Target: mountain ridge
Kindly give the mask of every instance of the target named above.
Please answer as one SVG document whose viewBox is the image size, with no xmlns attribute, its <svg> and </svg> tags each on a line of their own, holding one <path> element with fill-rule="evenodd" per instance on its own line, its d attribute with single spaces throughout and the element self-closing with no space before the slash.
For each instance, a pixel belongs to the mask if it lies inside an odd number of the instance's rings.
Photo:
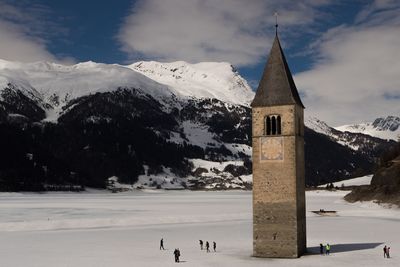
<svg viewBox="0 0 400 267">
<path fill-rule="evenodd" d="M 25 65 L 0 61 L 0 79 L 4 81 L 0 88 L 0 136 L 4 149 L 0 155 L 0 189 L 21 190 L 32 187 L 39 189 L 48 184 L 66 183 L 86 186 L 105 187 L 109 180 L 135 184 L 139 188 L 240 189 L 249 189 L 251 185 L 251 109 L 248 104 L 254 95 L 247 83 L 228 62 L 191 64 L 184 62 L 161 63 L 153 62 L 147 63 L 141 62 L 126 66 L 88 62 L 67 66 L 42 62 Z M 309 124 L 305 135 L 307 184 L 315 185 L 365 174 L 372 172 L 374 159 L 389 142 L 357 133 L 344 133 L 334 129 L 320 120 L 314 119 L 314 123 Z M 11 84 L 14 67 L 15 73 L 18 86 Z M 157 68 L 145 71 L 155 63 Z M 11 159 L 22 167 L 10 163 Z"/>
<path fill-rule="evenodd" d="M 400 116 L 388 115 L 390 116 L 376 118 L 373 122 L 368 122 L 355 124 L 343 125 L 334 128 L 343 132 L 361 133 L 376 137 L 383 139 L 390 139 L 395 141 L 399 140 L 400 136 Z"/>
<path fill-rule="evenodd" d="M 207 62 L 192 64 L 181 61 L 169 63 L 149 62 L 139 62 L 129 65 L 95 63 L 91 61 L 79 63 L 70 66 L 46 62 L 23 63 L 0 60 L 0 87 L 3 88 L 9 83 L 16 85 L 21 89 L 36 95 L 41 94 L 44 101 L 50 102 L 50 98 L 57 96 L 61 105 L 65 105 L 70 100 L 87 95 L 115 90 L 115 88 L 134 87 L 156 98 L 160 99 L 174 95 L 178 97 L 215 98 L 230 103 L 248 105 L 254 94 L 246 82 L 229 63 L 221 62 Z M 164 70 L 164 75 L 167 79 L 152 79 L 142 65 L 150 64 Z M 169 81 L 167 77 L 176 77 L 175 73 L 189 72 L 186 84 L 179 86 L 185 78 L 174 84 Z M 184 89 L 188 82 L 191 86 L 190 89 Z"/>
</svg>

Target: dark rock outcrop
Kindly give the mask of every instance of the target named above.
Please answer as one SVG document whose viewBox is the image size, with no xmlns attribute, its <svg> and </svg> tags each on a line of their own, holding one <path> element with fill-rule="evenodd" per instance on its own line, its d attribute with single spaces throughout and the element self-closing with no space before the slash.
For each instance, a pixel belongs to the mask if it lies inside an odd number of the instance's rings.
<svg viewBox="0 0 400 267">
<path fill-rule="evenodd" d="M 371 181 L 371 185 L 363 186 L 353 189 L 352 192 L 345 196 L 345 199 L 350 202 L 361 201 L 376 201 L 380 203 L 386 203 L 395 204 L 400 206 L 400 156 L 394 159 L 387 163 L 376 171 Z"/>
</svg>

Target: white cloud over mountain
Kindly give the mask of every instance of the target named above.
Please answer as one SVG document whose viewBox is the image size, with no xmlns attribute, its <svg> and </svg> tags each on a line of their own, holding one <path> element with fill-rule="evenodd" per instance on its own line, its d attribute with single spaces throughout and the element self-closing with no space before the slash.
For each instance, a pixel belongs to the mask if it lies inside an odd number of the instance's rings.
<svg viewBox="0 0 400 267">
<path fill-rule="evenodd" d="M 317 59 L 313 67 L 308 71 L 296 75 L 295 80 L 299 89 L 305 94 L 303 98 L 309 114 L 317 116 L 335 125 L 350 121 L 357 122 L 369 120 L 381 115 L 400 115 L 400 55 L 399 51 L 400 43 L 400 3 L 396 1 L 376 1 L 359 13 L 353 25 L 342 25 L 331 29 L 325 33 L 315 45 Z"/>
<path fill-rule="evenodd" d="M 48 19 L 50 10 L 41 5 L 26 5 L 21 1 L 20 3 L 4 0 L 0 0 L 0 58 L 2 59 L 26 62 L 45 60 L 57 62 L 59 59 L 47 50 L 47 43 L 48 37 L 63 31 L 64 29 L 55 24 Z"/>
<path fill-rule="evenodd" d="M 177 0 L 140 0 L 132 7 L 131 14 L 126 17 L 117 39 L 122 43 L 122 49 L 134 58 L 139 55 L 145 58 L 168 61 L 183 60 L 191 62 L 208 61 L 228 61 L 238 66 L 253 65 L 258 63 L 267 52 L 268 43 L 272 43 L 272 27 L 275 23 L 273 15 L 276 10 L 282 13 L 279 19 L 279 24 L 288 27 L 295 25 L 299 28 L 314 21 L 320 14 L 316 7 L 329 3 L 329 1 L 316 0 L 312 1 L 290 1 L 254 0 L 250 1 L 236 0 L 187 0 L 183 1 Z"/>
<path fill-rule="evenodd" d="M 43 40 L 42 39 L 33 37 L 26 34 L 23 29 L 17 25 L 11 23 L 5 22 L 0 20 L 0 34 L 1 38 L 0 47 L 0 58 L 4 59 L 21 61 L 24 62 L 28 62 L 42 60 L 46 60 L 55 61 L 55 57 L 50 53 L 47 50 Z"/>
</svg>

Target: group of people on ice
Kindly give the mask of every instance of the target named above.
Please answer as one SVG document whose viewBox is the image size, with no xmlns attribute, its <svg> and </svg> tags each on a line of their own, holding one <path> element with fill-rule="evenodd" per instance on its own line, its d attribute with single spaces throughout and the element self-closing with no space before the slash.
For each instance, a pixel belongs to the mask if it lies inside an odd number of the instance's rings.
<svg viewBox="0 0 400 267">
<path fill-rule="evenodd" d="M 320 254 L 323 255 L 330 255 L 330 254 L 331 247 L 328 242 L 325 246 L 324 244 L 320 243 Z M 175 258 L 175 262 L 179 263 L 180 262 L 179 258 L 181 255 L 179 248 L 176 248 L 173 253 Z M 384 254 L 384 258 L 390 258 L 390 247 L 389 247 L 385 245 L 383 249 Z M 206 253 L 210 252 L 210 245 L 208 241 L 206 241 L 205 245 Z M 160 250 L 165 250 L 164 246 L 164 242 L 163 237 L 160 241 Z M 204 244 L 203 240 L 199 240 L 200 248 L 202 251 L 204 248 Z M 216 243 L 217 242 L 213 241 L 213 249 L 215 253 L 216 251 Z"/>
<path fill-rule="evenodd" d="M 176 248 L 173 253 L 175 258 L 175 262 L 180 262 L 179 256 L 180 258 L 181 254 L 181 253 L 179 249 L 180 248 Z M 164 240 L 165 239 L 161 238 L 160 243 L 160 250 L 165 250 L 164 245 Z M 206 251 L 209 252 L 210 252 L 210 245 L 208 241 L 206 241 L 205 246 Z M 204 244 L 202 240 L 199 240 L 200 245 L 200 249 L 203 250 L 203 246 Z M 213 241 L 213 249 L 215 253 L 216 251 L 216 243 L 217 242 Z"/>
<path fill-rule="evenodd" d="M 325 250 L 325 255 L 330 255 L 330 251 L 331 247 L 328 242 L 325 246 L 321 243 L 320 244 L 320 254 L 323 255 L 324 253 L 324 248 Z"/>
<path fill-rule="evenodd" d="M 210 245 L 208 241 L 206 241 L 205 247 L 207 252 L 210 252 Z M 200 240 L 199 239 L 200 249 L 203 250 L 203 242 L 204 241 Z M 217 242 L 213 241 L 213 249 L 215 253 L 216 251 L 216 243 Z"/>
</svg>

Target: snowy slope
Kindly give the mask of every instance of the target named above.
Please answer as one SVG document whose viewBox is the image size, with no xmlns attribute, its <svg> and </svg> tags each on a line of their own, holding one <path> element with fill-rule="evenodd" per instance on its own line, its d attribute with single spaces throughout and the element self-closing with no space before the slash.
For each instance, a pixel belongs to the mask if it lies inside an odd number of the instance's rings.
<svg viewBox="0 0 400 267">
<path fill-rule="evenodd" d="M 315 117 L 307 117 L 306 115 L 305 120 L 305 126 L 317 132 L 327 136 L 334 141 L 340 144 L 348 147 L 354 150 L 358 150 L 359 148 L 357 145 L 353 144 L 354 139 L 350 138 L 352 139 L 347 138 L 347 136 L 343 136 L 342 132 L 337 130 L 332 127 L 331 127 L 325 122 Z"/>
<path fill-rule="evenodd" d="M 365 176 L 359 177 L 351 179 L 349 179 L 333 183 L 332 183 L 334 187 L 348 186 L 355 186 L 366 185 L 370 185 L 371 181 L 373 175 L 367 175 Z M 321 188 L 324 188 L 331 183 L 327 183 L 329 184 L 324 184 L 317 187 Z"/>
<path fill-rule="evenodd" d="M 171 91 L 164 86 L 136 72 L 122 66 L 90 62 L 84 62 L 69 66 L 46 62 L 24 63 L 12 62 L 0 60 L 0 88 L 4 88 L 7 83 L 15 84 L 27 89 L 34 88 L 47 100 L 54 96 L 58 97 L 61 105 L 65 104 L 70 100 L 83 96 L 100 92 L 104 92 L 116 90 L 120 87 L 143 89 L 149 94 L 153 96 L 171 96 Z"/>
<path fill-rule="evenodd" d="M 383 139 L 389 139 L 397 141 L 400 135 L 400 117 L 396 116 L 388 116 L 385 118 L 378 118 L 373 121 L 375 122 L 370 122 L 357 124 L 343 125 L 344 126 L 335 127 L 337 130 L 345 132 L 345 131 L 355 133 L 361 133 L 376 137 Z"/>
<path fill-rule="evenodd" d="M 242 105 L 249 105 L 254 97 L 254 93 L 246 82 L 229 63 L 223 62 L 205 62 L 196 64 L 192 64 L 182 61 L 167 63 L 162 63 L 153 61 L 147 62 L 142 61 L 133 64 L 128 67 L 143 74 L 159 83 L 168 85 L 173 89 L 175 94 L 188 97 L 205 98 L 215 98 L 225 102 Z"/>
<path fill-rule="evenodd" d="M 6 88 L 11 84 L 16 88 L 23 94 L 31 99 L 41 99 L 42 95 L 25 79 L 25 75 L 18 70 L 13 69 L 13 67 L 17 67 L 19 65 L 16 63 L 5 61 L 0 59 L 0 92 Z M 2 98 L 0 94 L 0 101 Z"/>
<path fill-rule="evenodd" d="M 305 122 L 305 126 L 315 131 L 316 132 L 326 135 L 331 136 L 333 135 L 333 128 L 329 126 L 323 121 L 322 121 L 315 117 L 310 117 L 306 116 L 305 119 L 304 124 Z"/>
<path fill-rule="evenodd" d="M 352 138 L 347 138 L 347 136 L 343 136 L 343 133 L 331 127 L 326 123 L 322 121 L 315 117 L 307 117 L 306 115 L 305 120 L 305 126 L 313 130 L 318 133 L 320 133 L 327 136 L 332 140 L 340 144 L 348 147 L 354 150 L 358 150 L 359 146 L 353 143 L 354 139 Z"/>
<path fill-rule="evenodd" d="M 358 130 L 350 131 L 346 130 L 344 126 L 334 128 L 330 126 L 326 123 L 314 117 L 305 117 L 305 125 L 316 132 L 320 133 L 327 136 L 332 140 L 344 146 L 346 146 L 354 150 L 363 150 L 366 152 L 370 151 L 382 143 L 385 142 L 384 139 L 391 139 L 395 140 L 396 132 L 400 133 L 400 129 L 396 130 L 398 131 L 391 132 L 389 128 L 385 130 L 377 131 L 381 133 L 381 135 L 377 134 L 371 134 L 367 131 Z M 354 129 L 361 129 L 361 125 L 360 127 L 348 127 Z M 388 138 L 389 135 L 392 135 L 392 138 Z"/>
<path fill-rule="evenodd" d="M 254 96 L 254 93 L 243 78 L 237 73 L 229 63 L 215 63 L 209 62 L 205 63 L 191 64 L 184 62 L 163 63 L 155 62 L 140 62 L 127 66 L 112 64 L 102 64 L 89 61 L 69 66 L 46 62 L 23 63 L 0 60 L 0 91 L 8 85 L 12 84 L 29 97 L 31 95 L 48 103 L 54 108 L 47 110 L 48 120 L 56 120 L 63 106 L 73 99 L 92 94 L 113 91 L 119 88 L 131 88 L 140 89 L 143 93 L 148 94 L 158 100 L 174 99 L 176 97 L 183 99 L 192 98 L 213 98 L 233 104 L 248 105 Z"/>
</svg>

